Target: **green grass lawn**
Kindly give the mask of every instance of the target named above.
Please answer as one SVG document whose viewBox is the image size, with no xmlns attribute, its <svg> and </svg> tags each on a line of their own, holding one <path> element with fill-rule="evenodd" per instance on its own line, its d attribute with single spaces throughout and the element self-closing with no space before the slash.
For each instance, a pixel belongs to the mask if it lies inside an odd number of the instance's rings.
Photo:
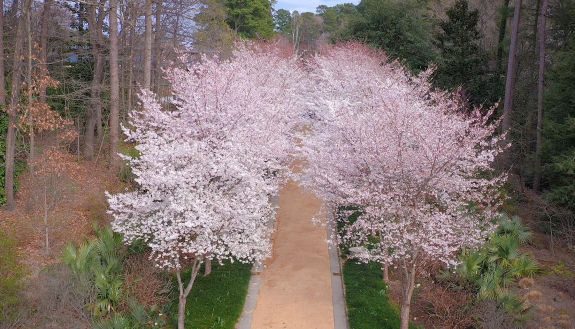
<svg viewBox="0 0 575 329">
<path fill-rule="evenodd" d="M 226 328 L 233 329 L 235 325 L 238 321 L 242 311 L 247 293 L 251 274 L 252 265 L 248 264 L 224 262 L 224 266 L 220 266 L 217 261 L 212 261 L 212 273 L 204 278 L 202 268 L 187 299 L 186 308 L 185 327 L 197 329 Z M 177 283 L 175 283 L 175 292 L 174 296 L 176 299 L 172 308 L 174 327 L 177 321 Z M 189 272 L 182 275 L 182 280 L 187 283 L 189 279 Z"/>
<path fill-rule="evenodd" d="M 368 264 L 362 263 L 358 264 L 353 260 L 347 260 L 344 265 L 343 272 L 350 329 L 372 329 L 376 328 L 381 329 L 394 329 L 400 327 L 400 320 L 398 307 L 391 304 L 388 297 L 388 291 L 386 285 L 382 279 L 382 275 L 381 264 L 372 262 Z"/>
</svg>

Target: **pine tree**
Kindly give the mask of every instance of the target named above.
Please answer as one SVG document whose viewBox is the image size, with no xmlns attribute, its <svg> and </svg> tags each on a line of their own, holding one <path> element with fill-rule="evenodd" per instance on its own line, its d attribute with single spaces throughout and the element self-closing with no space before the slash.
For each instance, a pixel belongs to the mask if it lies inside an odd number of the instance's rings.
<svg viewBox="0 0 575 329">
<path fill-rule="evenodd" d="M 457 0 L 455 4 L 446 11 L 448 19 L 439 23 L 440 31 L 436 36 L 435 41 L 441 55 L 435 77 L 435 82 L 438 87 L 445 89 L 463 88 L 471 103 L 475 105 L 486 102 L 489 97 L 489 90 L 485 83 L 485 58 L 482 54 L 478 43 L 481 37 L 478 27 L 479 10 L 470 10 L 468 0 Z"/>
</svg>

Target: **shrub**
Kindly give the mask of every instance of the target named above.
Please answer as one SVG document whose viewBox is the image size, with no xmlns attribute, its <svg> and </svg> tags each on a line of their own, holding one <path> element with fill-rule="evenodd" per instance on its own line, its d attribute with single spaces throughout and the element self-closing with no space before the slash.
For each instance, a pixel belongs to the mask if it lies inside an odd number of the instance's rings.
<svg viewBox="0 0 575 329">
<path fill-rule="evenodd" d="M 532 234 L 527 226 L 522 225 L 520 218 L 515 215 L 512 219 L 503 214 L 497 223 L 498 227 L 488 243 L 481 249 L 474 251 L 464 251 L 462 257 L 462 264 L 458 269 L 463 278 L 467 279 L 476 287 L 479 300 L 491 299 L 496 301 L 510 313 L 515 315 L 516 322 L 526 321 L 525 315 L 530 309 L 523 300 L 509 292 L 506 288 L 522 277 L 529 277 L 541 271 L 535 259 L 529 253 L 521 254 L 519 250 L 520 246 L 528 241 Z"/>
<path fill-rule="evenodd" d="M 95 304 L 91 306 L 93 313 L 98 316 L 102 316 L 113 311 L 120 302 L 123 296 L 124 291 L 123 282 L 123 262 L 126 255 L 126 248 L 121 234 L 113 232 L 111 228 L 107 228 L 99 230 L 97 225 L 94 225 L 95 232 L 97 238 L 93 240 L 85 240 L 77 249 L 70 242 L 63 251 L 63 259 L 78 280 L 90 282 L 95 286 L 98 296 Z"/>
</svg>

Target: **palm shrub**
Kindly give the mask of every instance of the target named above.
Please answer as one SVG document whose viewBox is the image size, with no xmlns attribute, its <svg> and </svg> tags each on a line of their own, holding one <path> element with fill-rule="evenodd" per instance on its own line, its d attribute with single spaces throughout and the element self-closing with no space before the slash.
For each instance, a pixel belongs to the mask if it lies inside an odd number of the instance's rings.
<svg viewBox="0 0 575 329">
<path fill-rule="evenodd" d="M 98 316 L 102 316 L 114 310 L 121 300 L 123 296 L 123 262 L 127 254 L 122 235 L 112 231 L 110 227 L 100 230 L 97 225 L 93 225 L 96 235 L 96 239 L 90 240 L 85 239 L 77 248 L 72 243 L 68 243 L 63 251 L 63 259 L 65 264 L 69 267 L 80 282 L 89 283 L 93 284 L 96 288 L 98 296 L 95 305 L 91 305 L 91 309 L 92 313 Z"/>
<path fill-rule="evenodd" d="M 464 250 L 462 254 L 462 263 L 458 269 L 460 274 L 467 279 L 476 287 L 479 300 L 491 299 L 496 301 L 508 312 L 517 316 L 515 321 L 523 321 L 529 308 L 525 302 L 509 291 L 508 287 L 523 277 L 532 276 L 540 271 L 536 261 L 529 253 L 521 253 L 519 249 L 522 245 L 528 242 L 532 234 L 528 226 L 523 225 L 520 218 L 516 216 L 510 218 L 505 214 L 498 219 L 496 231 L 491 235 L 488 243 L 482 248 L 478 250 Z"/>
</svg>

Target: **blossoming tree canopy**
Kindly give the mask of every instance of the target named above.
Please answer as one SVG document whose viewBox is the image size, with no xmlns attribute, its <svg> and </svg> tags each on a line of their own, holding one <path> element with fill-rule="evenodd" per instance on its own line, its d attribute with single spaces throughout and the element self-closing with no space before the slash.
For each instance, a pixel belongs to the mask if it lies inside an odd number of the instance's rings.
<svg viewBox="0 0 575 329">
<path fill-rule="evenodd" d="M 492 111 L 484 116 L 478 108 L 470 115 L 465 115 L 455 97 L 447 93 L 433 90 L 428 80 L 431 69 L 417 77 L 410 75 L 398 62 L 389 63 L 384 54 L 357 43 L 349 43 L 330 48 L 314 58 L 311 79 L 314 97 L 311 104 L 315 109 L 318 119 L 303 140 L 302 154 L 308 162 L 302 181 L 329 204 L 336 206 L 356 206 L 362 214 L 356 221 L 347 225 L 342 240 L 349 245 L 372 245 L 359 254 L 362 259 L 389 262 L 402 269 L 404 294 L 402 313 L 402 327 L 408 314 L 415 270 L 423 261 L 439 261 L 449 265 L 454 265 L 456 253 L 462 246 L 476 246 L 485 238 L 485 225 L 494 214 L 498 200 L 497 189 L 505 177 L 490 177 L 492 160 L 501 152 L 500 138 L 493 136 L 497 123 L 489 124 L 488 118 Z M 379 236 L 378 241 L 374 243 L 370 236 Z"/>
<path fill-rule="evenodd" d="M 163 110 L 153 94 L 143 91 L 141 98 L 144 109 L 131 115 L 134 130 L 124 129 L 129 139 L 137 143 L 141 156 L 129 160 L 140 187 L 137 191 L 109 196 L 110 210 L 114 217 L 113 229 L 124 234 L 126 241 L 141 239 L 148 243 L 159 266 L 177 270 L 180 288 L 180 308 L 191 288 L 202 259 L 223 259 L 230 258 L 248 262 L 260 261 L 268 256 L 270 249 L 268 220 L 275 212 L 268 200 L 269 196 L 277 193 L 294 147 L 293 132 L 300 116 L 297 105 L 302 74 L 294 58 L 283 56 L 281 49 L 271 45 L 240 44 L 231 61 L 225 61 L 204 57 L 201 62 L 187 68 L 171 67 L 166 72 L 177 100 L 173 111 Z M 185 291 L 178 274 L 188 263 L 192 264 L 192 279 Z M 179 309 L 183 328 L 183 309 Z"/>
</svg>

